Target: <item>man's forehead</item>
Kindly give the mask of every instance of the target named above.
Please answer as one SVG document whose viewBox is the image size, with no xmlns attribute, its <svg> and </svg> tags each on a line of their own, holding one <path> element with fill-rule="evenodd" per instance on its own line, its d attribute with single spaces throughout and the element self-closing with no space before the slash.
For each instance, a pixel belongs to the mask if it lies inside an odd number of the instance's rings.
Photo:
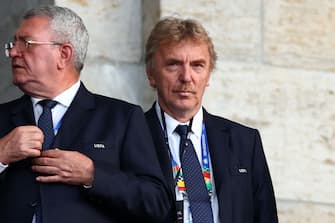
<svg viewBox="0 0 335 223">
<path fill-rule="evenodd" d="M 161 41 L 160 46 L 162 48 L 176 48 L 181 47 L 187 45 L 194 46 L 204 46 L 202 45 L 208 46 L 208 44 L 204 41 L 195 39 L 187 38 L 186 39 L 182 39 L 178 41 L 170 40 L 172 41 L 166 40 Z"/>
<path fill-rule="evenodd" d="M 197 56 L 201 55 L 205 57 L 209 55 L 208 46 L 205 42 L 190 40 L 184 40 L 180 42 L 174 42 L 164 43 L 160 45 L 159 50 L 159 54 L 166 56 L 181 56 L 187 54 L 191 54 L 195 53 L 198 54 L 193 56 Z"/>
<path fill-rule="evenodd" d="M 50 31 L 49 28 L 49 18 L 45 16 L 33 16 L 35 17 L 30 17 L 26 19 L 23 19 L 20 24 L 16 31 L 16 35 L 22 37 L 30 36 L 42 33 L 47 33 Z"/>
<path fill-rule="evenodd" d="M 30 28 L 39 29 L 44 28 L 42 29 L 49 27 L 50 23 L 50 18 L 46 16 L 34 16 L 21 20 L 20 24 L 18 28 L 19 29 Z"/>
</svg>

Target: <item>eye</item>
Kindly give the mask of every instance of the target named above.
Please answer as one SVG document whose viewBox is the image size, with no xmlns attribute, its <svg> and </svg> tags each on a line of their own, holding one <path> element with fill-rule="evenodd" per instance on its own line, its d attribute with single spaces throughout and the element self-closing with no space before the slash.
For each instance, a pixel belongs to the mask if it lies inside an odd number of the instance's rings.
<svg viewBox="0 0 335 223">
<path fill-rule="evenodd" d="M 197 67 L 201 68 L 205 66 L 204 65 L 203 63 L 196 63 L 191 66 L 196 67 Z"/>
<path fill-rule="evenodd" d="M 172 61 L 167 61 L 166 66 L 169 71 L 174 71 L 179 68 L 181 64 L 180 62 L 175 60 L 170 60 Z"/>
<path fill-rule="evenodd" d="M 31 44 L 32 43 L 28 40 L 24 39 L 22 40 L 24 43 L 26 48 L 30 48 L 29 47 Z"/>
<path fill-rule="evenodd" d="M 191 65 L 194 71 L 195 70 L 196 72 L 200 72 L 205 68 L 205 64 L 201 62 L 194 62 L 196 63 L 192 63 Z"/>
<path fill-rule="evenodd" d="M 173 66 L 178 65 L 179 62 L 177 61 L 167 61 L 166 65 L 167 63 L 167 66 Z"/>
<path fill-rule="evenodd" d="M 22 49 L 24 45 L 25 48 L 29 48 L 29 47 L 31 44 L 30 40 L 28 40 L 24 37 L 20 37 L 15 40 L 17 43 L 21 48 Z"/>
</svg>

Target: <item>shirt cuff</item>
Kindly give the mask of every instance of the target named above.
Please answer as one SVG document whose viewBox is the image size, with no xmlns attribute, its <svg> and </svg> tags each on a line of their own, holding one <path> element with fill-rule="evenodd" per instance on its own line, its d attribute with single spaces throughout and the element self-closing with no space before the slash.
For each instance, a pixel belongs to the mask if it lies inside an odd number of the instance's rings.
<svg viewBox="0 0 335 223">
<path fill-rule="evenodd" d="M 86 189 L 88 189 L 92 188 L 93 185 L 84 185 L 82 186 Z"/>
<path fill-rule="evenodd" d="M 6 165 L 0 162 L 0 173 L 1 173 L 9 166 L 7 165 Z"/>
</svg>

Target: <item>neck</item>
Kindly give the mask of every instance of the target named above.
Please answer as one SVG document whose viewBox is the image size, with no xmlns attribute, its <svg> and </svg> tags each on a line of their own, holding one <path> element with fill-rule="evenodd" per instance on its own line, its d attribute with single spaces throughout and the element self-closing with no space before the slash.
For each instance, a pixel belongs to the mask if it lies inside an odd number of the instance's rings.
<svg viewBox="0 0 335 223">
<path fill-rule="evenodd" d="M 75 84 L 78 79 L 76 80 L 69 81 L 58 85 L 53 84 L 48 86 L 49 87 L 43 87 L 43 88 L 39 86 L 35 88 L 31 88 L 27 89 L 23 88 L 20 88 L 24 93 L 31 96 L 32 97 L 43 99 L 52 99 L 54 98 L 63 92 L 68 89 Z"/>
<path fill-rule="evenodd" d="M 186 114 L 184 115 L 176 114 L 178 115 L 166 112 L 168 114 L 179 122 L 182 123 L 186 123 L 190 121 L 194 115 L 190 115 Z"/>
<path fill-rule="evenodd" d="M 200 108 L 192 110 L 172 110 L 164 107 L 159 104 L 161 109 L 170 116 L 176 120 L 181 123 L 186 123 L 188 122 L 196 115 Z"/>
</svg>

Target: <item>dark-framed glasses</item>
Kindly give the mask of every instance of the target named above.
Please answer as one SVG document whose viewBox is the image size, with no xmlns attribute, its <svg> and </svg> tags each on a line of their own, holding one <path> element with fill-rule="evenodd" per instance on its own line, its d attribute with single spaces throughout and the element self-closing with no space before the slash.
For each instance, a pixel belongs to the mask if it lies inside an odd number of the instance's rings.
<svg viewBox="0 0 335 223">
<path fill-rule="evenodd" d="M 62 43 L 51 41 L 39 41 L 23 39 L 16 39 L 18 40 L 7 42 L 9 43 L 5 43 L 4 47 L 5 49 L 5 53 L 6 57 L 10 57 L 10 53 L 9 55 L 10 50 L 16 47 L 16 50 L 22 52 L 26 50 L 32 45 L 62 45 Z"/>
</svg>

